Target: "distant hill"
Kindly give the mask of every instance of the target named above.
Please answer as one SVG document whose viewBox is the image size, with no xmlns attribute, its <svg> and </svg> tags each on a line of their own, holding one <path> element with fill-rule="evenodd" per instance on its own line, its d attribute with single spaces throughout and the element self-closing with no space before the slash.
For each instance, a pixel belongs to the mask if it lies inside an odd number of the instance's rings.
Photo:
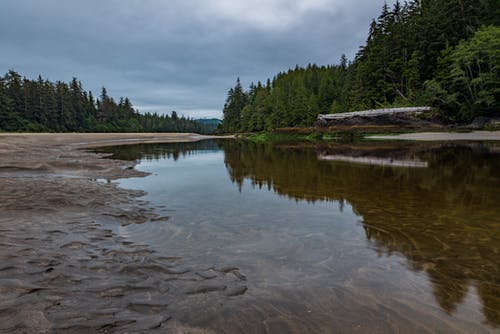
<svg viewBox="0 0 500 334">
<path fill-rule="evenodd" d="M 202 119 L 195 119 L 195 122 L 207 125 L 212 125 L 217 126 L 222 123 L 222 120 L 216 118 L 206 119 L 208 118 L 204 118 Z"/>
<path fill-rule="evenodd" d="M 215 118 L 206 119 L 208 118 L 202 118 L 204 119 L 195 119 L 194 121 L 197 123 L 201 124 L 206 132 L 211 133 L 222 123 L 222 120 Z"/>
</svg>

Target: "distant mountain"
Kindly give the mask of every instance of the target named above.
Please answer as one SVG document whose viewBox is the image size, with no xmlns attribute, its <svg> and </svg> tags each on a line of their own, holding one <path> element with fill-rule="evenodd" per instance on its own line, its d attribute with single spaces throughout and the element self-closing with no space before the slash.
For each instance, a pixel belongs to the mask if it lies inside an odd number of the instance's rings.
<svg viewBox="0 0 500 334">
<path fill-rule="evenodd" d="M 202 119 L 196 119 L 193 121 L 201 125 L 202 125 L 204 132 L 209 133 L 213 133 L 222 122 L 222 120 L 216 118 L 206 119 L 208 118 L 204 118 Z"/>
</svg>

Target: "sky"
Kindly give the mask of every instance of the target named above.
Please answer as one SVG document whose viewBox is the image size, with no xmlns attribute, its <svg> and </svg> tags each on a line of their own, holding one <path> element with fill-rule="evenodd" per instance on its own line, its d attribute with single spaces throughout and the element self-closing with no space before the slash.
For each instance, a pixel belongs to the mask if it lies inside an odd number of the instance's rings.
<svg viewBox="0 0 500 334">
<path fill-rule="evenodd" d="M 281 71 L 311 63 L 320 65 L 337 64 L 343 52 L 351 60 L 360 46 L 365 42 L 370 21 L 379 15 L 384 0 L 72 0 L 0 0 L 0 71 L 2 75 L 12 68 L 27 78 L 36 78 L 39 74 L 52 81 L 70 81 L 74 76 L 82 81 L 84 89 L 92 91 L 96 97 L 105 85 L 109 95 L 116 98 L 128 96 L 136 108 L 143 112 L 169 113 L 173 110 L 191 118 L 222 117 L 222 110 L 228 89 L 233 87 L 238 76 L 245 88 L 252 82 L 265 81 Z"/>
</svg>

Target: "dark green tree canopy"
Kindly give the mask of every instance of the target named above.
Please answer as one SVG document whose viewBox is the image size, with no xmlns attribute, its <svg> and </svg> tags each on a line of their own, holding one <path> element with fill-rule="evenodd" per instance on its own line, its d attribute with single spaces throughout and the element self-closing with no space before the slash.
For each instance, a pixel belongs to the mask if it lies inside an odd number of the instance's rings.
<svg viewBox="0 0 500 334">
<path fill-rule="evenodd" d="M 205 133 L 212 132 L 214 126 L 208 126 L 188 118 L 178 116 L 176 112 L 172 112 L 172 116 L 147 113 L 141 114 L 133 108 L 131 101 L 127 98 L 120 98 L 117 102 L 107 94 L 107 90 L 103 86 L 99 99 L 95 100 L 92 93 L 84 90 L 81 82 L 75 77 L 68 84 L 60 81 L 53 83 L 45 80 L 40 76 L 35 80 L 24 79 L 16 72 L 12 70 L 0 78 L 0 131 L 40 131 L 63 132 L 67 131 L 90 132 L 194 132 Z"/>
</svg>

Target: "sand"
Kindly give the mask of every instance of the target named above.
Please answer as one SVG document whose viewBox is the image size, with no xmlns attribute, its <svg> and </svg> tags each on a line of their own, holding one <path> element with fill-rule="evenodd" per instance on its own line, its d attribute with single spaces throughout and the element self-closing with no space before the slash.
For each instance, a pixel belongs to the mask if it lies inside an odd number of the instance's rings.
<svg viewBox="0 0 500 334">
<path fill-rule="evenodd" d="M 401 140 L 424 141 L 496 141 L 500 140 L 500 131 L 474 131 L 472 132 L 463 133 L 445 132 L 431 132 L 411 133 L 395 135 L 375 135 L 365 137 L 368 139 L 393 140 Z"/>
<path fill-rule="evenodd" d="M 195 141 L 208 138 L 194 134 L 0 134 L 0 332 L 10 333 L 97 332 L 136 332 L 203 333 L 208 332 L 184 325 L 172 312 L 188 308 L 210 307 L 225 300 L 239 297 L 246 292 L 245 276 L 235 268 L 193 267 L 180 258 L 159 256 L 146 246 L 133 244 L 119 234 L 119 227 L 128 224 L 152 223 L 169 219 L 158 215 L 147 203 L 140 200 L 141 192 L 117 188 L 116 184 L 97 181 L 146 175 L 132 168 L 135 163 L 104 158 L 100 155 L 81 149 L 100 146 L 139 143 Z"/>
</svg>

